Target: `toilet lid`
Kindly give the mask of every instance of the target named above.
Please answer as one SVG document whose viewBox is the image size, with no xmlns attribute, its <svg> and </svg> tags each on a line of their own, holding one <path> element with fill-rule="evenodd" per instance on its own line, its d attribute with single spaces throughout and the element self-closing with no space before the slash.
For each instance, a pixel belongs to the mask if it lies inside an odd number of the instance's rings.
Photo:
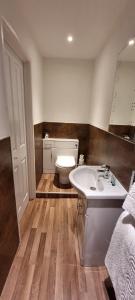
<svg viewBox="0 0 135 300">
<path fill-rule="evenodd" d="M 75 166 L 75 158 L 72 156 L 58 156 L 56 161 L 56 165 L 60 167 L 71 167 Z"/>
</svg>

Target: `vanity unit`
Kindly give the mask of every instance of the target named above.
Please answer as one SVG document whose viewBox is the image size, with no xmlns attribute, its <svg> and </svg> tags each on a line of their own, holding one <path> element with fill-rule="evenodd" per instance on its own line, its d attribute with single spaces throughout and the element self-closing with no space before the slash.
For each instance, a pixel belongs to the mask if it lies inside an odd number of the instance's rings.
<svg viewBox="0 0 135 300">
<path fill-rule="evenodd" d="M 108 248 L 113 230 L 118 219 L 123 209 L 121 208 L 123 201 L 117 200 L 113 201 L 105 200 L 88 200 L 80 193 L 77 206 L 78 212 L 77 222 L 77 226 L 80 255 L 81 265 L 84 266 L 100 266 L 104 265 L 105 256 Z"/>
<path fill-rule="evenodd" d="M 104 265 L 104 261 L 105 257 L 110 241 L 112 233 L 118 218 L 122 211 L 122 203 L 126 196 L 127 192 L 115 177 L 115 186 L 112 185 L 111 180 L 113 174 L 110 172 L 109 178 L 105 179 L 102 175 L 98 173 L 99 166 L 83 166 L 77 168 L 70 173 L 70 180 L 73 185 L 78 191 L 79 195 L 77 207 L 78 214 L 77 217 L 77 229 L 79 245 L 81 265 L 86 266 L 99 266 Z"/>
</svg>

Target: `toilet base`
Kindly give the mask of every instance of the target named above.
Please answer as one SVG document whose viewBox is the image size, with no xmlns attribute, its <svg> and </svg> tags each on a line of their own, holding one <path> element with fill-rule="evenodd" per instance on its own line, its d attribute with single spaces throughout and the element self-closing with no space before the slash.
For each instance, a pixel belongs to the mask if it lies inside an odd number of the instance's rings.
<svg viewBox="0 0 135 300">
<path fill-rule="evenodd" d="M 69 174 L 74 168 L 75 167 L 62 168 L 56 167 L 56 171 L 59 175 L 59 183 L 63 185 L 67 185 L 70 184 L 69 178 Z"/>
<path fill-rule="evenodd" d="M 60 184 L 61 184 L 65 185 L 70 183 L 69 178 L 69 174 L 60 174 L 59 172 L 59 180 Z"/>
</svg>

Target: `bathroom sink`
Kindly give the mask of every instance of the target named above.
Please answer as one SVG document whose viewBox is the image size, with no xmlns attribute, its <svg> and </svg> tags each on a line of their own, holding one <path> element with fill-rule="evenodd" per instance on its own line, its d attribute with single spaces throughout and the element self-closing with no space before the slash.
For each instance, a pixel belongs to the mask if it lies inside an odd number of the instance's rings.
<svg viewBox="0 0 135 300">
<path fill-rule="evenodd" d="M 78 191 L 82 192 L 87 199 L 125 199 L 127 192 L 123 186 L 121 184 L 115 176 L 115 186 L 113 186 L 111 182 L 111 178 L 113 174 L 111 171 L 108 179 L 104 178 L 102 173 L 99 172 L 100 166 L 79 166 L 70 172 L 69 177 L 71 183 Z"/>
</svg>

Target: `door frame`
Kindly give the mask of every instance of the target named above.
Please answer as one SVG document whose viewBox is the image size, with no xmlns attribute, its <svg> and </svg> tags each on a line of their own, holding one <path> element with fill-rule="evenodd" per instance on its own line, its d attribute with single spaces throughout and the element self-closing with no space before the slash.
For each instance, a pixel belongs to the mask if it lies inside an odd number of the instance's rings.
<svg viewBox="0 0 135 300">
<path fill-rule="evenodd" d="M 3 73 L 3 77 L 5 77 L 4 67 L 4 53 L 5 43 L 9 45 L 10 47 L 14 52 L 21 60 L 23 64 L 24 74 L 24 100 L 25 112 L 26 134 L 27 158 L 28 170 L 28 186 L 29 198 L 32 199 L 36 197 L 36 186 L 35 165 L 35 156 L 34 135 L 33 116 L 32 101 L 32 97 L 31 76 L 31 67 L 30 62 L 26 54 L 16 33 L 7 21 L 2 17 L 1 24 L 0 36 L 2 48 Z M 4 84 L 5 94 L 5 98 L 6 96 L 6 84 Z"/>
</svg>

